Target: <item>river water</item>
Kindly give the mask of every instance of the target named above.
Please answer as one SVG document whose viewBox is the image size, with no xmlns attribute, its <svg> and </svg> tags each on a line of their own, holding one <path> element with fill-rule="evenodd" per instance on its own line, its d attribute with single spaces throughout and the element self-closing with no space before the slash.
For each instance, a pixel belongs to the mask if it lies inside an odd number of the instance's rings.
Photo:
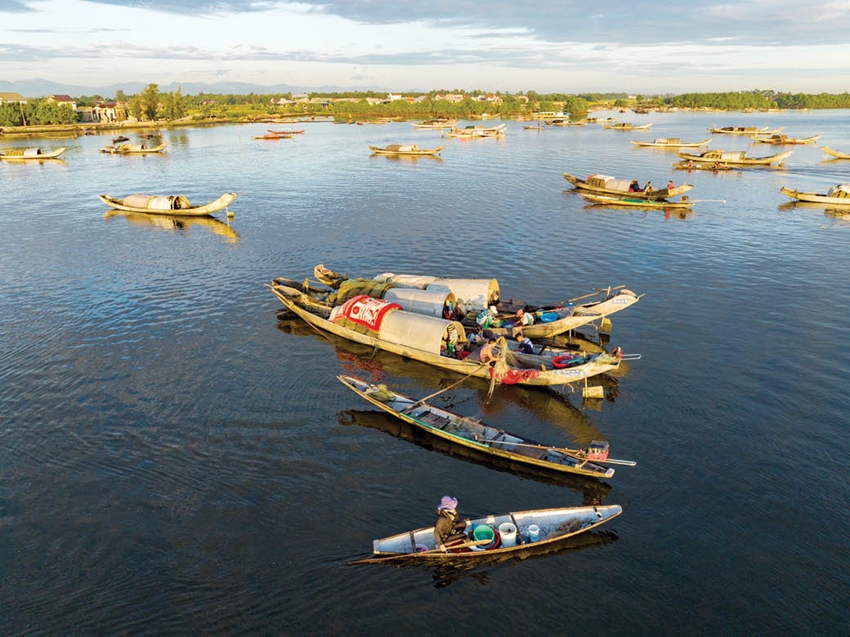
<svg viewBox="0 0 850 637">
<path fill-rule="evenodd" d="M 848 424 L 850 217 L 818 207 L 789 205 L 780 186 L 819 192 L 850 179 L 850 161 L 826 161 L 817 146 L 797 146 L 782 170 L 674 172 L 674 152 L 633 147 L 629 139 L 704 139 L 709 126 L 784 126 L 789 136 L 823 135 L 819 143 L 850 152 L 847 111 L 617 115 L 623 121 L 654 124 L 650 131 L 618 132 L 597 125 L 530 131 L 510 121 L 505 139 L 457 140 L 403 123 L 362 126 L 307 122 L 305 134 L 279 141 L 254 140 L 266 124 L 166 130 L 167 155 L 124 157 L 98 153 L 108 136 L 7 141 L 4 145 L 66 146 L 65 162 L 0 163 L 0 206 L 4 222 L 0 266 L 0 621 L 3 634 L 416 634 L 449 628 L 472 634 L 846 634 L 849 623 Z M 294 318 L 277 318 L 281 305 L 265 285 L 275 277 L 306 278 L 317 262 L 357 277 L 388 272 L 498 278 L 503 296 L 539 303 L 571 299 L 601 287 L 623 285 L 643 296 L 638 304 L 614 317 L 610 344 L 643 356 L 615 378 L 603 379 L 607 398 L 586 403 L 579 392 L 489 386 L 470 380 L 434 399 L 439 405 L 551 444 L 581 445 L 607 438 L 614 457 L 636 460 L 605 482 L 517 474 L 446 453 L 377 412 L 334 379 L 343 371 L 379 381 L 422 398 L 460 379 L 456 375 L 319 334 Z M 620 518 L 547 554 L 465 567 L 348 565 L 370 554 L 373 539 L 433 523 L 435 507 L 444 493 L 458 497 L 462 516 L 599 502 L 624 506 Z M 695 210 L 685 215 L 590 206 L 561 177 L 564 171 L 581 176 L 599 172 L 663 186 L 668 179 L 691 182 Z M 183 194 L 198 204 L 228 191 L 238 192 L 231 219 L 182 222 L 106 214 L 97 194 Z M 370 156 L 368 144 L 445 145 L 441 159 L 402 160 Z M 768 156 L 782 149 L 744 138 L 715 135 L 712 147 Z"/>
</svg>

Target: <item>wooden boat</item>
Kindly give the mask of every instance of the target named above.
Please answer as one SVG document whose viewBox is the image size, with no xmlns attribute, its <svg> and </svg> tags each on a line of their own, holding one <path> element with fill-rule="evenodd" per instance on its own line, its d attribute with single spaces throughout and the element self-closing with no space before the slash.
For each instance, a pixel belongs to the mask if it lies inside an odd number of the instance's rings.
<svg viewBox="0 0 850 637">
<path fill-rule="evenodd" d="M 415 127 L 425 129 L 436 129 L 438 130 L 454 128 L 458 124 L 458 120 L 455 119 L 439 118 L 418 122 L 410 122 Z"/>
<path fill-rule="evenodd" d="M 277 130 L 267 129 L 267 132 L 271 134 L 285 136 L 289 136 L 297 134 L 304 134 L 306 129 L 292 130 Z"/>
<path fill-rule="evenodd" d="M 476 419 L 465 417 L 409 397 L 389 389 L 384 385 L 375 385 L 348 375 L 337 375 L 338 379 L 347 387 L 378 408 L 428 433 L 460 446 L 488 453 L 498 458 L 554 471 L 570 473 L 603 479 L 613 477 L 615 470 L 595 462 L 635 466 L 631 461 L 610 460 L 608 442 L 595 441 L 585 450 L 549 446 L 485 424 Z"/>
<path fill-rule="evenodd" d="M 491 127 L 487 127 L 470 125 L 463 128 L 453 128 L 445 134 L 449 137 L 467 138 L 504 137 L 506 126 L 506 123 Z"/>
<path fill-rule="evenodd" d="M 54 159 L 59 157 L 66 149 L 64 146 L 51 151 L 46 152 L 39 148 L 32 148 L 8 149 L 4 151 L 0 151 L 0 160 L 12 160 L 16 161 L 35 160 Z"/>
<path fill-rule="evenodd" d="M 512 299 L 501 301 L 498 281 L 494 279 L 458 279 L 419 275 L 383 273 L 371 279 L 351 278 L 344 274 L 333 272 L 319 263 L 314 269 L 314 275 L 319 282 L 339 292 L 331 302 L 338 303 L 355 294 L 366 294 L 392 300 L 402 305 L 405 310 L 441 317 L 447 305 L 461 306 L 466 314 L 459 320 L 468 331 L 478 327 L 477 314 L 494 306 L 497 312 L 488 318 L 486 327 L 492 334 L 512 336 L 517 328 L 517 311 L 534 314 L 533 324 L 521 326 L 522 332 L 531 339 L 550 338 L 603 319 L 638 302 L 640 296 L 622 286 L 597 290 L 569 301 L 548 305 L 535 305 Z M 310 291 L 324 302 L 328 301 L 329 295 L 320 296 L 320 289 Z"/>
<path fill-rule="evenodd" d="M 225 193 L 216 200 L 203 205 L 191 205 L 187 198 L 181 195 L 161 196 L 153 196 L 141 194 L 130 195 L 122 199 L 114 198 L 107 194 L 99 195 L 100 200 L 107 205 L 115 209 L 131 212 L 137 212 L 153 214 L 163 214 L 185 216 L 206 216 L 225 208 L 237 197 L 236 193 Z"/>
<path fill-rule="evenodd" d="M 583 126 L 587 123 L 583 121 L 578 122 L 574 122 L 568 119 L 562 118 L 555 118 L 557 119 L 545 120 L 546 125 L 557 126 L 565 126 L 563 127 L 572 126 Z"/>
<path fill-rule="evenodd" d="M 741 135 L 751 136 L 758 135 L 770 135 L 779 133 L 782 131 L 783 127 L 772 129 L 766 126 L 761 128 L 757 127 L 738 127 L 728 126 L 726 127 L 712 127 L 707 129 L 709 133 L 716 134 Z"/>
<path fill-rule="evenodd" d="M 838 151 L 832 149 L 828 147 L 820 147 L 820 151 L 821 150 L 828 155 L 834 158 L 841 159 L 850 159 L 850 153 L 845 153 Z"/>
<path fill-rule="evenodd" d="M 664 199 L 658 200 L 649 200 L 637 198 L 625 197 L 615 197 L 582 192 L 581 195 L 594 203 L 603 204 L 610 206 L 618 206 L 644 208 L 675 209 L 689 209 L 693 207 L 694 202 L 688 200 L 687 196 L 683 197 L 682 200 L 673 202 Z"/>
<path fill-rule="evenodd" d="M 804 138 L 793 138 L 783 134 L 774 134 L 766 137 L 760 136 L 751 136 L 752 140 L 757 143 L 763 143 L 777 145 L 802 145 L 814 143 L 822 136 L 820 135 L 816 135 Z"/>
<path fill-rule="evenodd" d="M 316 290 L 289 279 L 277 278 L 268 285 L 276 297 L 291 311 L 313 326 L 349 340 L 471 377 L 483 378 L 502 384 L 517 384 L 541 386 L 566 385 L 617 369 L 622 358 L 605 353 L 588 353 L 566 368 L 552 354 L 512 355 L 503 336 L 499 340 L 498 348 L 499 360 L 491 367 L 480 362 L 478 348 L 467 343 L 464 327 L 459 322 L 402 310 L 400 304 L 364 295 L 355 296 L 340 305 L 332 305 L 317 298 Z M 446 344 L 455 341 L 454 352 Z"/>
<path fill-rule="evenodd" d="M 797 201 L 808 203 L 813 203 L 843 207 L 850 207 L 850 184 L 842 184 L 831 188 L 825 193 L 820 193 L 802 192 L 786 187 L 781 187 L 780 192 Z"/>
<path fill-rule="evenodd" d="M 606 129 L 619 130 L 644 130 L 649 129 L 652 125 L 652 123 L 645 124 L 641 125 L 635 125 L 630 123 L 626 123 L 622 122 L 624 123 L 606 124 L 602 127 Z"/>
<path fill-rule="evenodd" d="M 379 155 L 396 155 L 419 156 L 429 156 L 438 154 L 444 147 L 440 146 L 435 148 L 427 149 L 421 149 L 415 144 L 402 145 L 394 144 L 385 147 L 369 146 L 370 150 Z"/>
<path fill-rule="evenodd" d="M 678 138 L 658 138 L 653 141 L 649 142 L 634 140 L 630 140 L 631 144 L 641 147 L 670 148 L 701 147 L 709 144 L 712 140 L 711 138 L 695 142 L 683 142 Z"/>
<path fill-rule="evenodd" d="M 162 153 L 165 149 L 167 145 L 165 142 L 156 146 L 150 147 L 145 146 L 145 144 L 122 144 L 118 146 L 108 146 L 100 149 L 100 153 L 116 154 L 120 154 L 124 155 L 129 154 L 139 154 Z"/>
<path fill-rule="evenodd" d="M 721 162 L 709 163 L 696 163 L 692 161 L 686 162 L 677 162 L 672 164 L 673 169 L 692 171 L 692 170 L 713 171 L 724 171 L 735 170 L 740 171 L 743 169 L 739 166 L 733 166 Z"/>
<path fill-rule="evenodd" d="M 407 531 L 373 541 L 373 554 L 381 557 L 357 562 L 366 563 L 411 559 L 432 560 L 480 560 L 495 554 L 517 553 L 560 542 L 581 533 L 589 531 L 609 521 L 622 513 L 622 506 L 604 505 L 526 510 L 485 516 L 467 521 L 466 531 L 471 540 L 444 552 L 437 547 L 433 526 Z M 475 538 L 486 538 L 488 542 Z"/>
<path fill-rule="evenodd" d="M 596 174 L 590 176 L 586 179 L 582 179 L 565 172 L 563 177 L 574 186 L 577 190 L 594 194 L 612 196 L 624 196 L 649 200 L 658 199 L 666 199 L 680 195 L 691 190 L 693 186 L 689 184 L 683 184 L 672 189 L 664 188 L 647 192 L 643 191 L 633 192 L 629 190 L 630 184 L 635 180 L 625 179 L 618 179 L 611 176 Z"/>
<path fill-rule="evenodd" d="M 254 136 L 253 139 L 260 140 L 268 140 L 289 139 L 293 138 L 293 134 L 277 133 L 266 133 L 259 136 Z"/>
<path fill-rule="evenodd" d="M 539 131 L 541 130 L 545 130 L 546 126 L 544 125 L 523 125 L 523 129 L 530 130 L 535 130 Z"/>
<path fill-rule="evenodd" d="M 698 155 L 681 152 L 676 152 L 677 156 L 687 161 L 692 161 L 696 163 L 725 164 L 732 166 L 744 167 L 749 166 L 769 166 L 772 164 L 779 163 L 791 155 L 794 151 L 789 151 L 765 157 L 747 157 L 744 151 L 708 150 Z"/>
<path fill-rule="evenodd" d="M 123 135 L 119 135 L 112 138 L 112 143 L 115 144 L 123 142 L 129 141 L 129 138 Z"/>
</svg>

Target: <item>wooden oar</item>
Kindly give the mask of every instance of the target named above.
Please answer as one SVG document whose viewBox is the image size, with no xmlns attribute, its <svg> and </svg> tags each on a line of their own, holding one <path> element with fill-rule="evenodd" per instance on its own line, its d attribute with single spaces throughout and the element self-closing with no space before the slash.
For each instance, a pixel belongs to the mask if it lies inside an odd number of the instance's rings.
<svg viewBox="0 0 850 637">
<path fill-rule="evenodd" d="M 455 387 L 478 372 L 477 368 L 464 377 L 447 387 L 418 400 L 405 408 L 404 411 L 407 411 L 430 399 Z M 485 365 L 481 364 L 482 368 Z"/>
<path fill-rule="evenodd" d="M 419 552 L 389 555 L 384 557 L 363 559 L 349 562 L 349 565 L 378 563 L 403 559 L 413 557 L 417 557 L 425 555 L 443 554 L 448 555 L 453 551 L 460 549 L 483 545 L 492 543 L 493 539 L 472 541 L 458 545 L 448 546 L 445 552 L 438 548 L 428 550 Z"/>
</svg>

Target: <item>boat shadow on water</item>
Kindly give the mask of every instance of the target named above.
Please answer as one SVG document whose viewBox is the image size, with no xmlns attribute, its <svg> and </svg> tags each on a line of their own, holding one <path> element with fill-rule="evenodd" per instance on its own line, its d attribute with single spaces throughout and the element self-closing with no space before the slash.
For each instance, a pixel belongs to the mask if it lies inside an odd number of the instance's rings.
<svg viewBox="0 0 850 637">
<path fill-rule="evenodd" d="M 565 555 L 588 549 L 604 547 L 618 540 L 619 536 L 613 531 L 599 531 L 595 532 L 586 532 L 566 539 L 554 545 L 542 545 L 537 547 L 532 544 L 520 552 L 496 554 L 480 557 L 473 561 L 455 560 L 451 561 L 441 560 L 437 563 L 425 560 L 388 560 L 385 564 L 400 568 L 420 569 L 431 571 L 435 589 L 444 588 L 458 581 L 468 577 L 475 579 L 481 585 L 488 585 L 490 571 L 505 564 L 512 566 L 524 560 Z"/>
</svg>

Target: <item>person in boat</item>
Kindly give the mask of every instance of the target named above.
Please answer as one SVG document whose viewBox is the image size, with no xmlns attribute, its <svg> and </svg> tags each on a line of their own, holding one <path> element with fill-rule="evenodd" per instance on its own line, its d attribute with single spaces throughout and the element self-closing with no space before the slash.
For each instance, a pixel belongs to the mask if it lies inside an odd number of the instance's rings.
<svg viewBox="0 0 850 637">
<path fill-rule="evenodd" d="M 479 324 L 474 331 L 470 332 L 467 336 L 467 341 L 472 345 L 480 345 L 486 341 L 483 328 Z"/>
<path fill-rule="evenodd" d="M 668 191 L 672 191 L 675 187 L 675 185 L 672 179 L 668 181 L 667 188 Z"/>
<path fill-rule="evenodd" d="M 448 495 L 442 497 L 440 504 L 437 506 L 437 519 L 434 528 L 434 534 L 437 547 L 444 552 L 453 545 L 460 544 L 467 542 L 468 538 L 464 532 L 467 523 L 458 519 L 457 507 L 458 503 L 457 499 Z"/>
<path fill-rule="evenodd" d="M 526 313 L 523 309 L 519 309 L 516 314 L 518 321 L 520 325 L 525 326 L 532 325 L 534 322 L 534 315 L 530 312 Z"/>
<path fill-rule="evenodd" d="M 481 362 L 487 365 L 498 361 L 498 357 L 494 352 L 497 339 L 493 337 L 490 337 L 487 342 L 482 347 L 479 353 L 479 357 Z"/>
<path fill-rule="evenodd" d="M 517 351 L 524 354 L 533 354 L 534 352 L 532 340 L 520 332 L 516 335 L 516 339 L 518 343 Z"/>
<path fill-rule="evenodd" d="M 633 179 L 629 186 L 629 192 L 640 192 L 640 188 L 639 183 L 637 179 Z"/>
<path fill-rule="evenodd" d="M 644 189 L 643 188 L 644 192 L 650 193 L 654 190 L 652 186 L 651 181 L 648 181 Z"/>
</svg>

